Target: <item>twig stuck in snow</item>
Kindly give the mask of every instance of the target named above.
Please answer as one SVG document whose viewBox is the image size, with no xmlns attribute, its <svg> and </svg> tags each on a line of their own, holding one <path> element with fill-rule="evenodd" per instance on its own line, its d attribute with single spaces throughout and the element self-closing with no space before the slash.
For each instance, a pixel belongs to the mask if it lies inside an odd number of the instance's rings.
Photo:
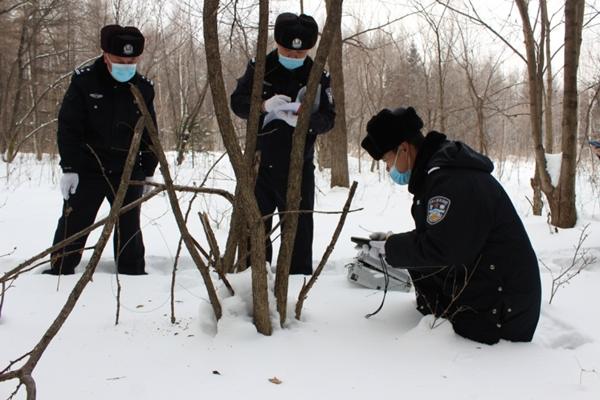
<svg viewBox="0 0 600 400">
<path fill-rule="evenodd" d="M 304 282 L 303 286 L 299 294 L 295 310 L 295 319 L 300 320 L 304 302 L 308 295 L 308 293 L 320 275 L 330 255 L 334 248 L 345 222 L 352 201 L 357 187 L 357 183 L 355 180 L 351 186 L 347 200 L 345 204 L 337 226 L 330 242 L 317 268 L 308 283 Z"/>
<path fill-rule="evenodd" d="M 558 290 L 565 285 L 570 283 L 571 280 L 580 273 L 588 266 L 596 261 L 596 257 L 589 255 L 589 249 L 581 247 L 589 236 L 588 229 L 590 224 L 586 224 L 582 230 L 569 265 L 563 267 L 562 266 L 557 276 L 541 259 L 540 261 L 544 267 L 548 270 L 552 278 L 551 296 L 550 294 L 549 304 L 551 304 Z"/>
</svg>

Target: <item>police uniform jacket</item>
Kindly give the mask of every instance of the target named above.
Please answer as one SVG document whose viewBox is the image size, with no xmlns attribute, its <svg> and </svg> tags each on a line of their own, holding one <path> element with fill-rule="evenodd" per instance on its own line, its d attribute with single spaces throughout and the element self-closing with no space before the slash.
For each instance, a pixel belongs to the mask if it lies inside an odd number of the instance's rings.
<svg viewBox="0 0 600 400">
<path fill-rule="evenodd" d="M 460 142 L 448 141 L 442 133 L 430 132 L 418 152 L 409 185 L 409 190 L 414 196 L 411 212 L 416 226 L 414 231 L 389 236 L 385 246 L 386 258 L 393 267 L 408 267 L 417 292 L 417 308 L 424 314 L 433 314 L 450 320 L 457 334 L 485 343 L 494 343 L 501 339 L 516 341 L 531 341 L 539 318 L 541 293 L 539 269 L 536 256 L 523 225 L 508 196 L 491 174 L 493 165 L 489 159 Z"/>
<path fill-rule="evenodd" d="M 129 83 L 136 85 L 141 92 L 154 121 L 156 121 L 153 103 L 154 91 L 152 82 L 138 73 L 127 83 L 121 83 L 112 78 L 101 56 L 91 66 L 75 70 L 58 115 L 58 146 L 61 159 L 60 164 L 64 172 L 73 172 L 85 175 L 92 174 L 121 175 L 133 135 L 134 128 L 141 114 L 130 91 Z M 149 148 L 150 140 L 147 132 L 144 132 L 140 146 L 140 150 L 135 166 L 134 175 L 152 176 L 157 164 L 157 159 Z"/>
<path fill-rule="evenodd" d="M 306 57 L 304 64 L 297 69 L 289 70 L 279 63 L 277 50 L 267 54 L 264 80 L 262 88 L 262 101 L 266 100 L 277 94 L 287 95 L 295 102 L 300 90 L 307 85 L 310 71 L 313 64 L 311 57 Z M 260 129 L 257 140 L 257 150 L 261 150 L 261 163 L 280 165 L 286 169 L 289 163 L 294 128 L 282 120 L 276 118 L 263 126 L 266 114 L 262 112 L 259 124 Z M 323 72 L 320 82 L 320 86 L 315 103 L 316 108 L 311 114 L 309 127 L 304 154 L 305 161 L 312 161 L 314 154 L 314 144 L 316 140 L 316 135 L 324 133 L 332 129 L 334 124 L 335 114 L 330 85 L 330 77 L 327 72 Z M 248 64 L 244 75 L 238 79 L 236 87 L 231 96 L 231 107 L 235 114 L 241 118 L 248 119 L 250 110 L 251 94 L 255 64 L 253 59 Z"/>
</svg>

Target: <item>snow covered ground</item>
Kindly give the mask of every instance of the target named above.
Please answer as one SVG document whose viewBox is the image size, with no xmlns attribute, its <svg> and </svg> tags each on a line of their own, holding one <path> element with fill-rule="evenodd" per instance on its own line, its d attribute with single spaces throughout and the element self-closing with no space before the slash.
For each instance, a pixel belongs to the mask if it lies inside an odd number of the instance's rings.
<svg viewBox="0 0 600 400">
<path fill-rule="evenodd" d="M 393 185 L 384 173 L 369 173 L 366 161 L 360 174 L 356 160 L 352 160 L 352 178 L 360 182 L 352 208 L 365 208 L 349 216 L 337 246 L 305 304 L 302 321 L 290 320 L 288 328 L 280 330 L 273 312 L 274 334 L 269 338 L 256 333 L 249 314 L 251 308 L 249 274 L 230 276 L 237 295 L 231 297 L 219 286 L 225 316 L 216 324 L 200 276 L 186 252 L 180 264 L 176 288 L 176 325 L 170 324 L 170 275 L 179 236 L 165 196 L 157 197 L 142 207 L 148 276 L 140 277 L 120 276 L 123 288 L 120 324 L 115 325 L 116 293 L 112 247 L 109 243 L 96 273 L 70 318 L 47 350 L 34 373 L 40 399 L 163 399 L 168 398 L 331 399 L 401 398 L 422 399 L 600 399 L 600 207 L 598 189 L 582 171 L 578 186 L 579 224 L 573 229 L 554 232 L 543 217 L 531 216 L 529 204 L 531 165 L 524 162 L 505 162 L 496 172 L 519 210 L 540 260 L 555 274 L 570 263 L 583 228 L 589 224 L 583 248 L 596 260 L 560 290 L 550 306 L 551 273 L 542 267 L 543 296 L 542 315 L 533 343 L 502 342 L 488 347 L 456 336 L 447 322 L 433 329 L 431 317 L 422 318 L 414 308 L 414 293 L 389 292 L 383 310 L 370 320 L 363 317 L 378 307 L 383 293 L 355 286 L 346 280 L 346 265 L 356 253 L 348 237 L 366 235 L 372 231 L 400 231 L 412 229 L 409 207 L 411 198 L 406 189 Z M 0 273 L 8 270 L 50 245 L 61 207 L 56 160 L 37 162 L 25 156 L 0 174 L 0 256 Z M 89 257 L 87 253 L 75 276 L 52 277 L 40 274 L 42 267 L 19 278 L 7 294 L 0 322 L 0 368 L 32 349 L 59 312 Z M 226 239 L 230 210 L 225 200 L 205 195 L 195 202 L 195 211 L 208 210 L 221 245 Z M 218 155 L 212 154 L 188 159 L 183 167 L 173 169 L 179 184 L 199 183 Z M 347 189 L 329 189 L 327 175 L 318 173 L 316 210 L 339 210 L 347 198 Z M 314 254 L 316 264 L 326 248 L 339 216 L 316 214 Z M 207 186 L 234 189 L 233 171 L 223 160 L 207 181 Z M 293 309 L 303 278 L 291 277 L 289 308 Z M 198 218 L 193 212 L 189 229 L 205 244 Z M 0 398 L 7 398 L 16 386 L 16 381 L 0 383 Z M 190 195 L 182 195 L 181 204 L 185 210 Z M 96 243 L 97 233 L 91 235 L 88 244 Z M 98 216 L 109 212 L 106 203 Z M 277 378 L 282 384 L 271 383 L 270 378 Z M 26 398 L 23 390 L 16 398 Z"/>
</svg>

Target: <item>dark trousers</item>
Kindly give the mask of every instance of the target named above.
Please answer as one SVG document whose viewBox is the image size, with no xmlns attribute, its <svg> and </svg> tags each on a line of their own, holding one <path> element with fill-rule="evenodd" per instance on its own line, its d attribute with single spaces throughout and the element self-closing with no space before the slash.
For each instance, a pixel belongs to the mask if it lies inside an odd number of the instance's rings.
<svg viewBox="0 0 600 400">
<path fill-rule="evenodd" d="M 255 193 L 261 213 L 264 216 L 274 213 L 276 209 L 281 212 L 286 210 L 286 201 L 288 173 L 287 169 L 279 169 L 272 165 L 261 165 L 257 179 Z M 301 213 L 298 217 L 298 224 L 292 256 L 290 274 L 303 274 L 308 275 L 312 274 L 313 213 Z M 314 189 L 315 185 L 314 172 L 314 165 L 310 162 L 305 162 L 302 172 L 301 197 L 300 210 L 314 210 Z M 269 237 L 266 249 L 266 255 L 267 261 L 272 262 L 272 246 Z M 272 217 L 265 220 L 265 229 L 268 235 L 272 229 Z"/>
<path fill-rule="evenodd" d="M 103 176 L 80 176 L 76 193 L 71 195 L 68 200 L 64 202 L 62 215 L 59 219 L 53 242 L 55 244 L 88 227 L 94 223 L 98 211 L 105 197 L 112 206 L 121 177 L 109 177 L 112 189 Z M 113 237 L 115 259 L 119 273 L 134 275 L 145 275 L 144 248 L 140 227 L 140 207 L 138 206 L 119 217 Z M 87 239 L 86 235 L 60 250 L 52 254 L 52 270 L 62 273 L 72 273 L 81 260 L 82 252 Z M 130 203 L 140 198 L 143 193 L 143 186 L 130 186 L 127 190 L 123 205 Z M 133 179 L 143 179 L 143 177 L 134 176 Z M 66 254 L 62 257 L 58 257 L 62 254 Z"/>
</svg>

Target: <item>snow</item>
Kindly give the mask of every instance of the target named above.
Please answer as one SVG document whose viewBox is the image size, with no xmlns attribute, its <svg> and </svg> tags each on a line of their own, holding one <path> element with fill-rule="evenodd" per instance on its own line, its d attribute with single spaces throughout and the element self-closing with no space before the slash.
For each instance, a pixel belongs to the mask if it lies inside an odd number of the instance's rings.
<svg viewBox="0 0 600 400">
<path fill-rule="evenodd" d="M 352 209 L 365 208 L 349 215 L 341 237 L 324 271 L 305 302 L 302 321 L 293 320 L 293 310 L 303 277 L 291 277 L 289 295 L 289 322 L 284 330 L 277 325 L 277 314 L 272 312 L 273 336 L 258 335 L 252 323 L 250 274 L 230 275 L 236 294 L 232 297 L 216 279 L 224 317 L 216 324 L 200 275 L 185 251 L 181 258 L 176 287 L 176 324 L 170 324 L 170 275 L 179 236 L 165 196 L 160 195 L 142 207 L 148 276 L 141 277 L 121 276 L 122 290 L 120 323 L 115 326 L 116 292 L 112 247 L 109 243 L 96 273 L 67 322 L 47 350 L 34 372 L 40 399 L 163 399 L 167 398 L 354 399 L 376 398 L 465 399 L 598 399 L 600 395 L 600 319 L 596 308 L 600 301 L 600 213 L 598 190 L 582 169 L 577 185 L 579 221 L 576 228 L 555 232 L 543 217 L 532 217 L 528 201 L 532 162 L 509 159 L 495 169 L 523 219 L 538 257 L 555 273 L 570 262 L 583 228 L 589 224 L 584 249 L 597 259 L 557 293 L 552 305 L 548 304 L 552 275 L 542 267 L 543 299 L 541 320 L 532 344 L 503 342 L 490 347 L 458 337 L 448 323 L 421 316 L 415 309 L 414 293 L 389 292 L 382 312 L 367 320 L 363 316 L 377 309 L 383 293 L 358 287 L 347 281 L 345 266 L 356 253 L 349 236 L 364 236 L 373 231 L 398 232 L 414 227 L 409 210 L 411 199 L 405 188 L 393 184 L 384 172 L 369 172 L 365 161 L 359 174 L 356 160 L 351 159 L 352 176 L 359 184 Z M 25 155 L 9 167 L 10 174 L 0 184 L 0 255 L 15 251 L 0 259 L 0 273 L 50 246 L 61 205 L 58 183 L 60 175 L 55 158 L 38 162 Z M 19 278 L 7 294 L 0 322 L 0 369 L 33 348 L 62 307 L 91 253 L 87 252 L 75 276 L 52 277 L 40 274 L 41 267 Z M 221 248 L 226 240 L 230 210 L 226 201 L 212 195 L 197 198 L 188 226 L 201 243 L 206 243 L 196 211 L 209 211 Z M 172 167 L 178 184 L 198 184 L 219 154 L 189 156 L 183 167 Z M 316 210 L 340 210 L 347 197 L 347 189 L 329 188 L 327 173 L 317 173 Z M 327 246 L 340 216 L 317 214 L 315 220 L 314 261 L 316 265 Z M 233 171 L 224 159 L 211 174 L 206 185 L 234 190 Z M 0 398 L 7 398 L 17 385 L 16 381 L 0 383 Z M 181 204 L 185 211 L 190 195 L 181 194 Z M 98 237 L 97 231 L 87 240 L 90 246 Z M 106 215 L 109 207 L 105 203 L 98 216 Z M 16 398 L 25 399 L 24 389 Z"/>
<path fill-rule="evenodd" d="M 545 155 L 547 165 L 547 169 L 549 176 L 550 174 L 551 182 L 553 187 L 557 187 L 560 179 L 560 175 L 562 160 L 562 152 L 553 154 L 547 153 Z"/>
</svg>

